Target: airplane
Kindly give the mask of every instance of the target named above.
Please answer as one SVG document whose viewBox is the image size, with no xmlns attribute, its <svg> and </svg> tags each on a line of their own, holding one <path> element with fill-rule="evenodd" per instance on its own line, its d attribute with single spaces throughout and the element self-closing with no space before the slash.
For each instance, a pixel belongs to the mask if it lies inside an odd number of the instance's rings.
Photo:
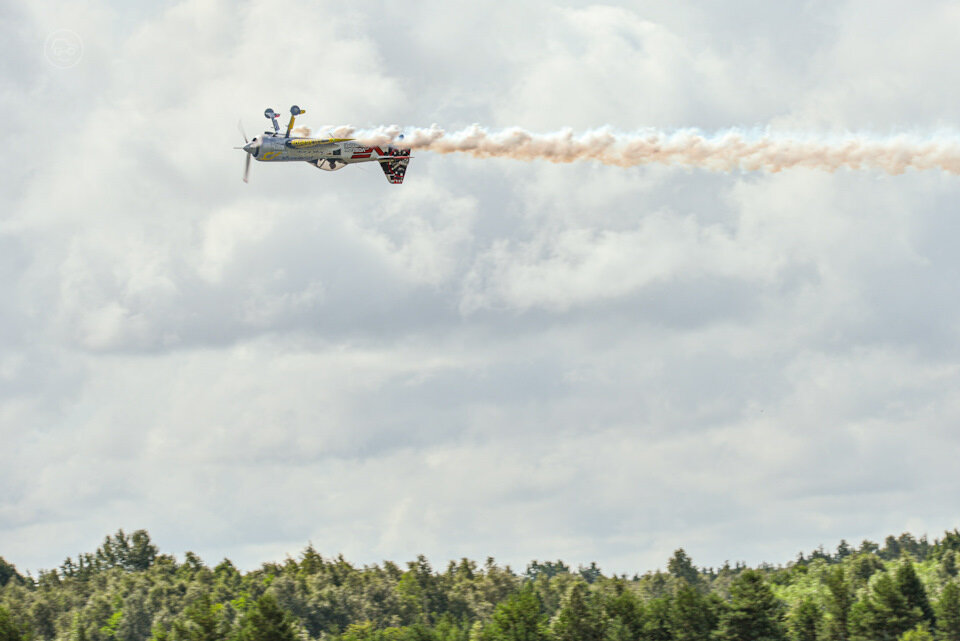
<svg viewBox="0 0 960 641">
<path fill-rule="evenodd" d="M 234 147 L 246 152 L 243 181 L 248 182 L 251 157 L 263 162 L 303 161 L 324 171 L 336 171 L 350 164 L 365 162 L 378 162 L 390 184 L 402 184 L 411 155 L 409 149 L 395 147 L 391 145 L 368 147 L 350 138 L 314 138 L 291 136 L 296 116 L 307 112 L 295 105 L 290 108 L 290 119 L 285 133 L 281 134 L 277 119 L 281 116 L 269 107 L 263 114 L 273 124 L 273 131 L 266 130 L 262 136 L 255 136 L 252 140 L 248 140 L 242 126 L 238 126 L 246 144 L 242 147 Z"/>
</svg>

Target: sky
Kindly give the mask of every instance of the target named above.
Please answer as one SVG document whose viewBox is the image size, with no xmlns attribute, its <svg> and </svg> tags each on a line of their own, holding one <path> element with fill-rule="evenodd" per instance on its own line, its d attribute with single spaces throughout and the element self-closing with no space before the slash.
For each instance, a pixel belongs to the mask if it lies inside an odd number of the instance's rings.
<svg viewBox="0 0 960 641">
<path fill-rule="evenodd" d="M 741 130 L 790 136 L 897 135 L 956 139 L 960 93 L 960 6 L 951 1 L 784 0 L 584 2 L 353 2 L 0 0 L 0 105 L 7 121 L 0 194 L 0 554 L 23 571 L 54 567 L 118 530 L 146 528 L 164 553 L 194 551 L 210 564 L 227 556 L 244 569 L 296 555 L 306 546 L 359 563 L 492 557 L 521 571 L 530 560 L 558 559 L 627 574 L 660 568 L 679 546 L 701 567 L 733 561 L 786 563 L 800 551 L 908 532 L 935 537 L 960 525 L 956 461 L 960 446 L 959 177 L 937 171 L 731 172 L 653 165 L 629 168 L 415 153 L 402 186 L 389 185 L 376 166 L 326 173 L 303 165 L 254 163 L 245 185 L 238 119 L 252 136 L 266 126 L 263 109 L 305 108 L 298 122 L 319 131 L 338 125 L 554 130 Z"/>
</svg>

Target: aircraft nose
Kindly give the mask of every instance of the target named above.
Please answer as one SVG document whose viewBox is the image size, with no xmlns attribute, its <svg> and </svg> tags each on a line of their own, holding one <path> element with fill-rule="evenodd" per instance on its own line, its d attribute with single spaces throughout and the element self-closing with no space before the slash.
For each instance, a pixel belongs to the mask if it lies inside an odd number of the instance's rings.
<svg viewBox="0 0 960 641">
<path fill-rule="evenodd" d="M 249 154 L 254 157 L 258 156 L 261 145 L 261 140 L 254 139 L 242 147 L 243 150 Z"/>
</svg>

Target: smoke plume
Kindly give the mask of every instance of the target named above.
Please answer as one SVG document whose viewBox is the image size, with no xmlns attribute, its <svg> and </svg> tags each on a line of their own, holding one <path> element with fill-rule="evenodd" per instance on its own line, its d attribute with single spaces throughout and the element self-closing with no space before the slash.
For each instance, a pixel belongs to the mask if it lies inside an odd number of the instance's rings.
<svg viewBox="0 0 960 641">
<path fill-rule="evenodd" d="M 881 170 L 890 174 L 900 174 L 909 169 L 920 170 L 938 169 L 960 175 L 960 138 L 926 139 L 905 135 L 886 137 L 851 135 L 834 138 L 793 137 L 777 134 L 754 134 L 734 130 L 708 135 L 690 129 L 668 133 L 654 130 L 623 135 L 606 128 L 578 134 L 568 130 L 545 134 L 532 133 L 519 128 L 490 131 L 476 125 L 454 132 L 447 132 L 435 125 L 428 128 L 404 129 L 394 126 L 365 131 L 346 126 L 330 129 L 330 136 L 353 137 L 368 145 L 392 145 L 443 154 L 460 153 L 482 158 L 507 158 L 526 161 L 541 160 L 557 163 L 592 161 L 615 166 L 630 167 L 652 163 L 726 171 L 738 170 L 775 172 L 796 167 L 834 171 L 841 168 Z"/>
</svg>

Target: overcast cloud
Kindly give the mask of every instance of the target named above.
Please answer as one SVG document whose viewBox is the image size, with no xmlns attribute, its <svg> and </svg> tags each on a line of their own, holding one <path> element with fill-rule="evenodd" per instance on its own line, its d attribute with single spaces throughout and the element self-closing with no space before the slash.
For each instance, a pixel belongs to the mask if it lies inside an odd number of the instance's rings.
<svg viewBox="0 0 960 641">
<path fill-rule="evenodd" d="M 628 2 L 308 2 L 73 2 L 0 0 L 0 105 L 7 120 L 0 198 L 0 554 L 23 570 L 52 567 L 119 528 L 147 528 L 166 552 L 196 551 L 210 563 L 227 555 L 244 568 L 296 554 L 308 543 L 358 562 L 491 556 L 522 569 L 530 559 L 561 559 L 629 573 L 657 568 L 681 545 L 699 565 L 791 560 L 798 551 L 906 531 L 934 536 L 960 525 L 956 462 L 960 444 L 959 178 L 944 174 L 793 170 L 772 174 L 489 160 L 417 153 L 402 187 L 390 186 L 374 166 L 327 174 L 308 167 L 255 164 L 245 186 L 236 120 L 259 132 L 264 107 L 303 106 L 305 125 L 520 126 L 543 133 L 562 127 L 753 129 L 825 135 L 853 132 L 956 136 L 960 95 L 960 7 L 950 1 Z M 45 40 L 59 28 L 79 34 L 84 49 L 77 65 L 59 69 L 44 56 Z"/>
</svg>

